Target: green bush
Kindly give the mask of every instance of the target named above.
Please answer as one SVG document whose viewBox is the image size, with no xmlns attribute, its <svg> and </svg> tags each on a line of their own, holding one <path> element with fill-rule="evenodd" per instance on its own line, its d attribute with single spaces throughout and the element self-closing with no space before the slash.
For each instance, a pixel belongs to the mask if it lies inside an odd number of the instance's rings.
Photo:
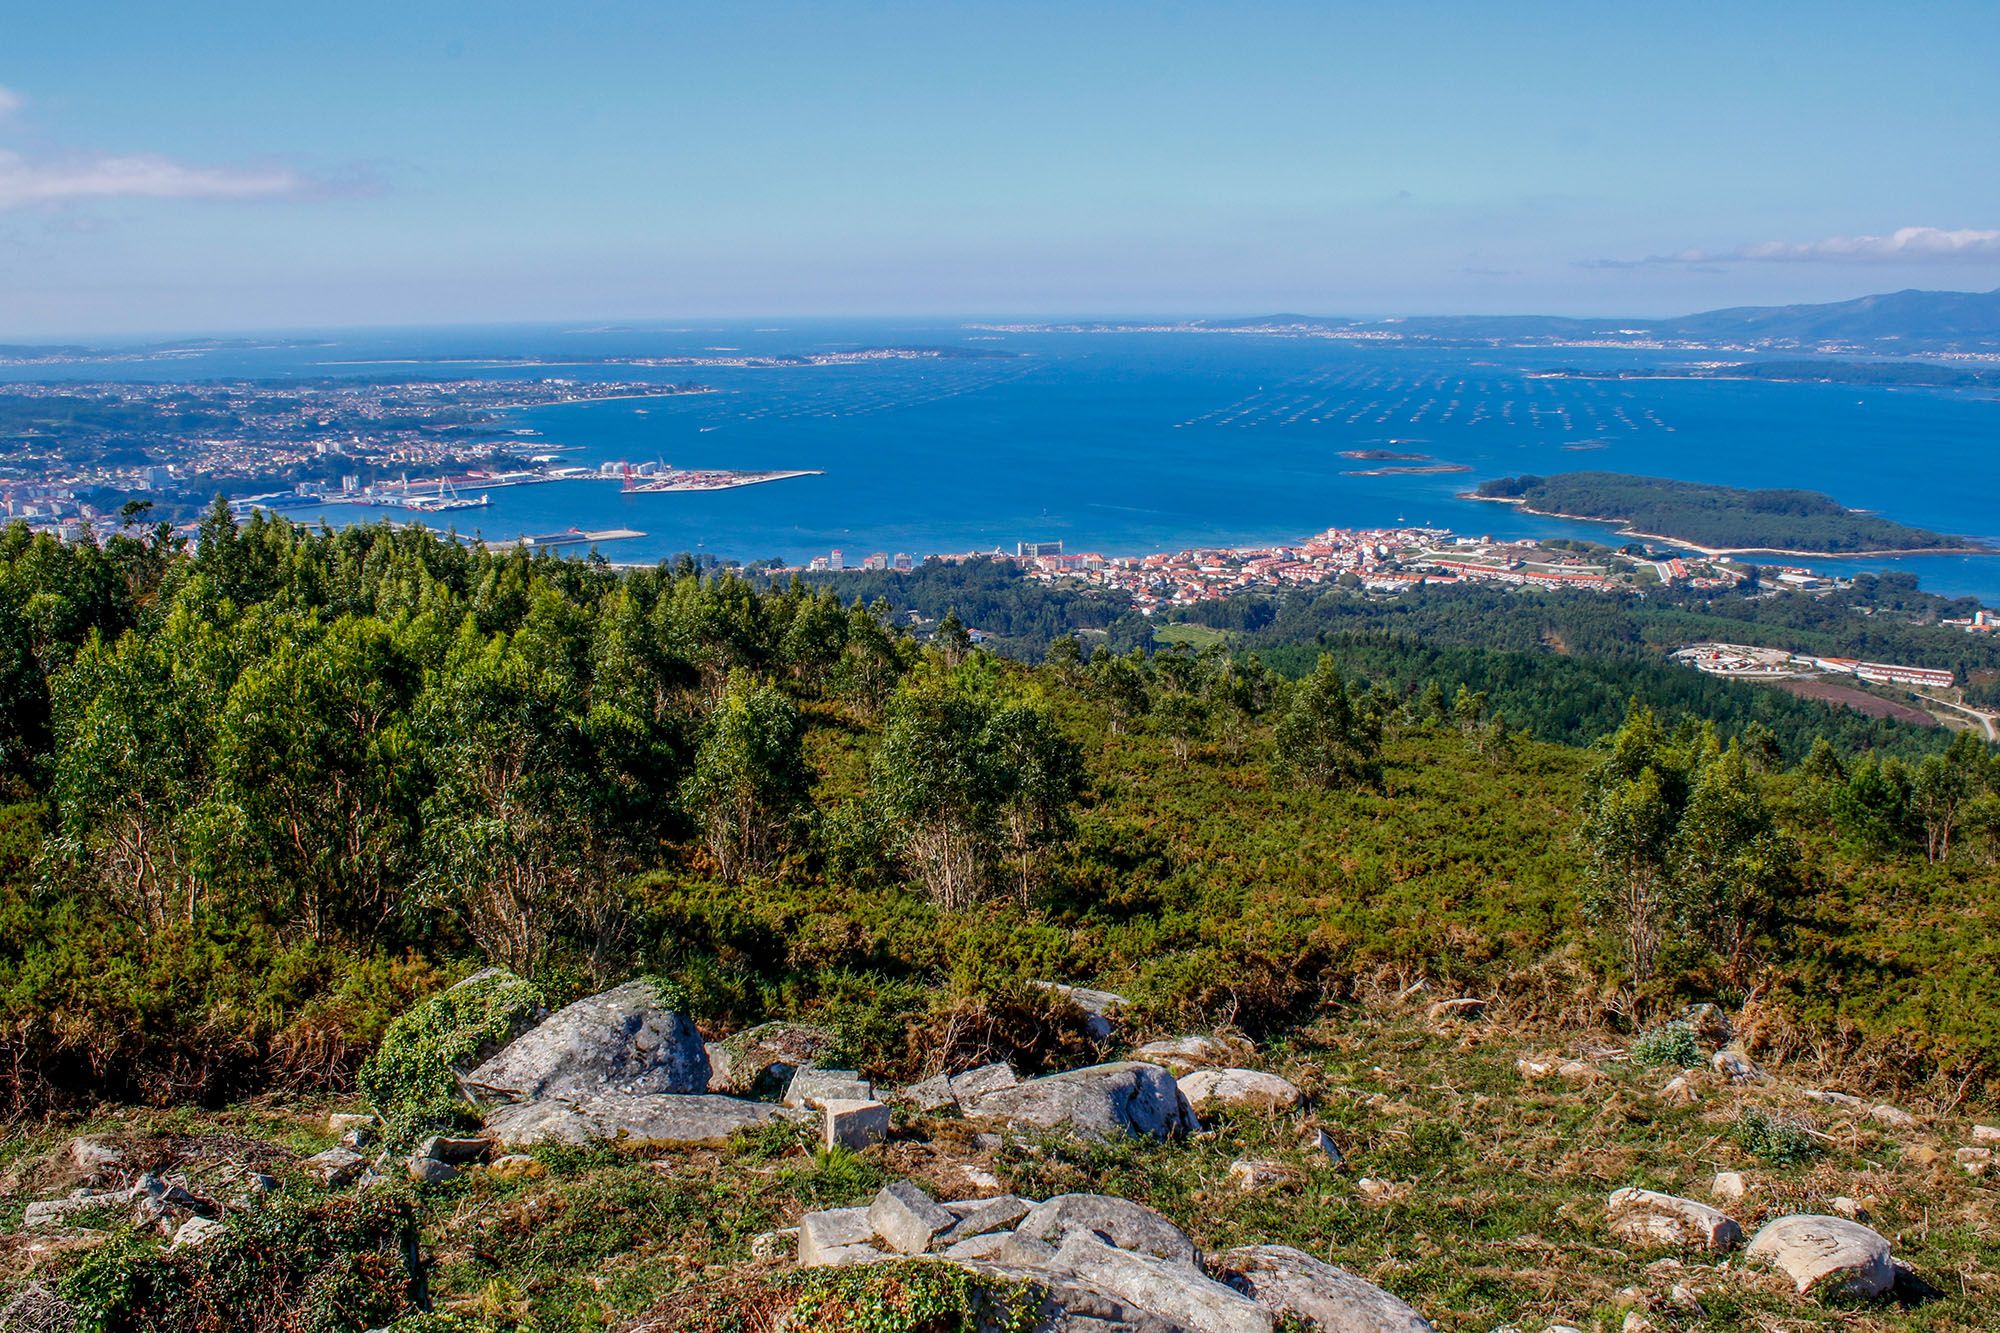
<svg viewBox="0 0 2000 1333">
<path fill-rule="evenodd" d="M 1774 1165 L 1782 1166 L 1803 1164 L 1822 1155 L 1825 1149 L 1808 1127 L 1797 1121 L 1752 1108 L 1745 1108 L 1740 1114 L 1733 1129 L 1733 1137 L 1744 1150 Z"/>
<path fill-rule="evenodd" d="M 404 1201 L 380 1191 L 346 1198 L 275 1196 L 267 1205 L 232 1218 L 224 1234 L 199 1245 L 167 1250 L 156 1240 L 128 1237 L 95 1250 L 62 1283 L 62 1295 L 76 1308 L 78 1333 L 238 1333 L 242 1330 L 282 1330 L 286 1333 L 337 1333 L 378 1327 L 415 1312 L 422 1276 L 406 1265 L 415 1248 L 415 1226 Z"/>
<path fill-rule="evenodd" d="M 532 984 L 499 968 L 473 976 L 420 1003 L 391 1024 L 375 1054 L 363 1064 L 357 1081 L 371 1108 L 382 1118 L 391 1142 L 404 1142 L 429 1131 L 457 1124 L 465 1109 L 457 1075 L 514 1035 L 540 1008 L 541 994 Z"/>
<path fill-rule="evenodd" d="M 1634 1064 L 1646 1068 L 1669 1067 L 1683 1069 L 1699 1067 L 1703 1062 L 1698 1040 L 1693 1028 L 1685 1021 L 1675 1020 L 1642 1033 L 1631 1045 L 1630 1056 Z"/>
<path fill-rule="evenodd" d="M 1039 1304 L 1028 1286 L 980 1277 L 951 1266 L 907 1262 L 808 1271 L 796 1279 L 800 1292 L 786 1319 L 787 1326 L 816 1328 L 821 1333 L 1024 1333 L 1036 1324 Z"/>
</svg>

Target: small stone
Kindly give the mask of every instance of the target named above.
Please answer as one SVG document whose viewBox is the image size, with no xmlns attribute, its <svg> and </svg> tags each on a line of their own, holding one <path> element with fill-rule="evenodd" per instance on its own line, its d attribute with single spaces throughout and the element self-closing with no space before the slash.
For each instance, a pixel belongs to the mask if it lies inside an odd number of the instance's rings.
<svg viewBox="0 0 2000 1333">
<path fill-rule="evenodd" d="M 359 1151 L 370 1146 L 373 1139 L 372 1129 L 363 1126 L 348 1129 L 339 1136 L 339 1145 L 350 1150 Z"/>
<path fill-rule="evenodd" d="M 1282 1077 L 1255 1070 L 1202 1068 L 1185 1075 L 1178 1080 L 1179 1090 L 1196 1114 L 1201 1115 L 1220 1109 L 1276 1112 L 1290 1110 L 1298 1105 L 1304 1095 L 1298 1087 Z"/>
<path fill-rule="evenodd" d="M 1919 1144 L 1907 1148 L 1904 1154 L 1905 1160 L 1916 1166 L 1931 1166 L 1942 1160 L 1942 1154 L 1935 1148 L 1928 1145 Z"/>
<path fill-rule="evenodd" d="M 1308 1127 L 1302 1136 L 1302 1144 L 1307 1151 L 1323 1156 L 1329 1164 L 1336 1167 L 1344 1165 L 1345 1159 L 1336 1142 L 1325 1130 L 1317 1127 Z"/>
<path fill-rule="evenodd" d="M 1955 1150 L 1954 1160 L 1967 1175 L 1980 1178 L 1986 1174 L 1994 1159 L 1994 1153 L 1992 1149 L 1980 1147 L 1965 1147 Z"/>
<path fill-rule="evenodd" d="M 432 1136 L 423 1141 L 417 1151 L 418 1155 L 455 1165 L 484 1160 L 491 1150 L 493 1144 L 485 1138 Z"/>
<path fill-rule="evenodd" d="M 823 1069 L 806 1065 L 795 1072 L 782 1097 L 782 1104 L 788 1107 L 818 1106 L 830 1100 L 855 1101 L 875 1101 L 873 1085 L 854 1071 Z"/>
<path fill-rule="evenodd" d="M 1357 1180 L 1356 1185 L 1357 1192 L 1365 1199 L 1371 1202 L 1385 1202 L 1393 1198 L 1399 1191 L 1399 1186 L 1394 1182 L 1364 1176 Z"/>
<path fill-rule="evenodd" d="M 373 1115 L 360 1113 L 335 1112 L 328 1115 L 327 1126 L 329 1132 L 338 1135 L 357 1129 L 371 1129 L 378 1123 Z"/>
<path fill-rule="evenodd" d="M 1676 1283 L 1670 1289 L 1669 1298 L 1672 1303 L 1683 1310 L 1692 1313 L 1701 1313 L 1702 1305 L 1697 1295 L 1690 1288 Z"/>
<path fill-rule="evenodd" d="M 1568 1060 L 1559 1065 L 1556 1072 L 1558 1077 L 1568 1082 L 1586 1083 L 1594 1081 L 1602 1075 L 1596 1068 L 1582 1061 Z"/>
<path fill-rule="evenodd" d="M 959 1169 L 962 1176 L 976 1189 L 989 1190 L 998 1190 L 1002 1188 L 1003 1183 L 998 1175 L 986 1170 L 968 1165 L 961 1165 Z"/>
<path fill-rule="evenodd" d="M 105 1175 L 122 1169 L 125 1161 L 124 1150 L 100 1138 L 80 1137 L 72 1140 L 68 1148 L 68 1155 L 73 1166 L 89 1176 Z"/>
<path fill-rule="evenodd" d="M 299 1164 L 306 1174 L 323 1186 L 329 1188 L 338 1188 L 355 1180 L 366 1166 L 366 1159 L 350 1149 L 335 1147 L 305 1159 Z"/>
<path fill-rule="evenodd" d="M 227 1229 L 222 1223 L 195 1215 L 183 1221 L 173 1233 L 171 1244 L 175 1248 L 199 1244 L 219 1238 L 226 1234 Z"/>
<path fill-rule="evenodd" d="M 1002 1135 L 990 1132 L 983 1132 L 973 1135 L 971 1142 L 972 1149 L 977 1152 L 988 1153 L 997 1151 L 1003 1147 L 1005 1141 Z"/>
<path fill-rule="evenodd" d="M 1715 1174 L 1709 1188 L 1711 1196 L 1722 1201 L 1731 1202 L 1741 1200 L 1749 1193 L 1750 1187 L 1741 1173 L 1733 1171 L 1723 1171 Z"/>
<path fill-rule="evenodd" d="M 823 1143 L 829 1148 L 837 1146 L 855 1150 L 866 1148 L 887 1138 L 891 1122 L 890 1108 L 882 1102 L 858 1099 L 829 1099 L 820 1102 L 823 1116 Z"/>
<path fill-rule="evenodd" d="M 1879 1123 L 1897 1129 L 1913 1129 L 1918 1127 L 1920 1123 L 1917 1117 L 1906 1111 L 1888 1104 L 1878 1104 L 1869 1108 L 1869 1115 Z"/>
<path fill-rule="evenodd" d="M 2000 1144 L 2000 1127 L 1976 1124 L 1971 1127 L 1971 1137 L 1975 1143 Z"/>
<path fill-rule="evenodd" d="M 1762 1071 L 1742 1052 L 1727 1048 L 1715 1052 L 1711 1059 L 1712 1066 L 1733 1081 L 1752 1081 L 1762 1078 Z"/>
<path fill-rule="evenodd" d="M 1655 1333 L 1656 1326 L 1643 1314 L 1635 1309 L 1627 1312 L 1621 1326 L 1621 1333 Z"/>
<path fill-rule="evenodd" d="M 485 1170 L 493 1178 L 506 1181 L 541 1178 L 547 1174 L 547 1166 L 537 1158 L 527 1154 L 508 1154 L 497 1158 L 486 1165 Z"/>
<path fill-rule="evenodd" d="M 1627 1188 L 1612 1191 L 1607 1200 L 1607 1213 L 1613 1232 L 1634 1243 L 1699 1246 L 1712 1250 L 1729 1250 L 1743 1242 L 1741 1225 L 1718 1210 L 1698 1202 L 1645 1189 Z"/>
<path fill-rule="evenodd" d="M 1431 1022 L 1477 1019 L 1483 1015 L 1486 1005 L 1484 1000 L 1473 997 L 1457 997 L 1436 1002 L 1428 1007 L 1427 1016 Z"/>
<path fill-rule="evenodd" d="M 1232 1186 L 1241 1192 L 1250 1193 L 1276 1188 L 1291 1179 L 1291 1172 L 1281 1163 L 1264 1160 L 1238 1159 L 1230 1164 L 1228 1178 Z"/>
<path fill-rule="evenodd" d="M 1558 1063 L 1552 1060 L 1524 1056 L 1516 1057 L 1515 1068 L 1522 1078 L 1529 1081 L 1537 1081 L 1554 1075 L 1558 1067 Z"/>
<path fill-rule="evenodd" d="M 1859 1097 L 1835 1091 L 1810 1089 L 1801 1090 L 1801 1095 L 1808 1100 L 1822 1104 L 1839 1106 L 1850 1109 L 1861 1109 L 1866 1105 Z"/>
<path fill-rule="evenodd" d="M 958 1219 L 941 1207 L 922 1190 L 908 1181 L 895 1181 L 882 1188 L 869 1206 L 868 1219 L 874 1235 L 887 1248 L 901 1254 L 913 1255 L 926 1253 L 937 1236 L 951 1227 Z"/>
<path fill-rule="evenodd" d="M 1851 1220 L 1866 1220 L 1868 1209 L 1860 1202 L 1850 1196 L 1835 1196 L 1831 1201 L 1830 1206 L 1835 1214 Z"/>
<path fill-rule="evenodd" d="M 1699 1103 L 1702 1098 L 1692 1082 L 1685 1075 L 1675 1077 L 1660 1089 L 1659 1095 L 1661 1099 L 1671 1105 L 1691 1106 Z"/>
<path fill-rule="evenodd" d="M 456 1178 L 460 1173 L 457 1167 L 432 1157 L 414 1156 L 407 1161 L 406 1168 L 409 1179 L 421 1184 L 441 1184 Z"/>
<path fill-rule="evenodd" d="M 799 1246 L 800 1228 L 794 1227 L 761 1233 L 753 1237 L 751 1243 L 751 1252 L 754 1259 L 766 1263 L 789 1261 L 796 1258 Z"/>
</svg>

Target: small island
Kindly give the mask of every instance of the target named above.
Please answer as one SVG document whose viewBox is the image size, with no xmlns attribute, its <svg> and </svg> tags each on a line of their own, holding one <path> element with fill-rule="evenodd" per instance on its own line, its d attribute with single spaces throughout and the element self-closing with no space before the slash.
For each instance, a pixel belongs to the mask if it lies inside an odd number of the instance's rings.
<svg viewBox="0 0 2000 1333">
<path fill-rule="evenodd" d="M 1482 483 L 1469 498 L 1513 503 L 1541 515 L 1619 523 L 1622 535 L 1673 542 L 1711 554 L 1764 553 L 1816 556 L 1928 553 L 1994 553 L 1992 549 L 1965 538 L 1933 532 L 1846 507 L 1822 493 L 1797 489 L 1748 490 L 1718 485 L 1597 471 L 1508 477 Z"/>
<path fill-rule="evenodd" d="M 1429 454 L 1402 452 L 1378 448 L 1342 450 L 1340 456 L 1348 459 L 1385 462 L 1400 461 L 1425 461 L 1431 458 Z"/>
</svg>

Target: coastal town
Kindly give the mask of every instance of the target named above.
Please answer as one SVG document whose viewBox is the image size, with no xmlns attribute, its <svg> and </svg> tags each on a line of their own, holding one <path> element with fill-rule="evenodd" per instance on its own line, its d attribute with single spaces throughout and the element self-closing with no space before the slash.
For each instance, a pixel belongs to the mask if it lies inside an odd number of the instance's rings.
<svg viewBox="0 0 2000 1333">
<path fill-rule="evenodd" d="M 946 560 L 999 559 L 1017 563 L 1026 579 L 1049 583 L 1071 580 L 1126 593 L 1137 610 L 1148 615 L 1255 592 L 1270 592 L 1327 583 L 1388 595 L 1420 586 L 1481 582 L 1503 586 L 1607 592 L 1670 585 L 1731 589 L 1748 580 L 1750 568 L 1735 562 L 1669 556 L 1657 559 L 1624 554 L 1578 542 L 1462 536 L 1440 527 L 1329 529 L 1301 542 L 1245 547 L 1199 547 L 1135 556 L 1066 552 L 1061 541 L 1020 541 L 1014 549 L 935 557 Z M 876 553 L 851 562 L 842 551 L 812 558 L 798 571 L 909 570 L 917 563 L 908 553 Z M 1799 590 L 1832 590 L 1839 582 L 1798 568 L 1774 572 L 1782 586 Z"/>
<path fill-rule="evenodd" d="M 433 500 L 403 507 L 417 510 L 447 508 L 452 486 L 513 484 L 549 476 L 562 462 L 562 449 L 503 414 L 516 409 L 555 404 L 658 397 L 703 392 L 703 386 L 549 378 L 536 380 L 422 379 L 399 377 L 359 381 L 168 383 L 19 383 L 0 390 L 0 515 L 74 537 L 85 524 L 115 524 L 122 503 L 136 497 L 154 503 L 154 518 L 188 521 L 219 492 L 266 502 L 287 495 L 298 503 L 422 494 L 401 479 L 414 474 L 446 481 Z"/>
</svg>

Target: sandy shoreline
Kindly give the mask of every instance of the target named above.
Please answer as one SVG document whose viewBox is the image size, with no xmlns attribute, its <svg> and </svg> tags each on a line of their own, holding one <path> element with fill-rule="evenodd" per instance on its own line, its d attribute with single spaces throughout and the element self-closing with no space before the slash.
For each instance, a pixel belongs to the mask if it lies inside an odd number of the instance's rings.
<svg viewBox="0 0 2000 1333">
<path fill-rule="evenodd" d="M 1847 551 L 1820 551 L 1765 547 L 1706 547 L 1687 539 L 1637 530 L 1621 519 L 1571 514 L 1535 509 L 1520 497 L 1485 496 L 1465 491 L 1456 498 L 1518 506 L 1528 513 L 1572 521 L 1621 525 L 1615 535 L 1655 541 L 1698 552 L 1706 556 L 1771 555 L 1833 560 L 1857 558 L 1944 555 L 2000 555 L 2000 549 L 1984 546 L 1905 548 L 1876 548 Z"/>
</svg>

